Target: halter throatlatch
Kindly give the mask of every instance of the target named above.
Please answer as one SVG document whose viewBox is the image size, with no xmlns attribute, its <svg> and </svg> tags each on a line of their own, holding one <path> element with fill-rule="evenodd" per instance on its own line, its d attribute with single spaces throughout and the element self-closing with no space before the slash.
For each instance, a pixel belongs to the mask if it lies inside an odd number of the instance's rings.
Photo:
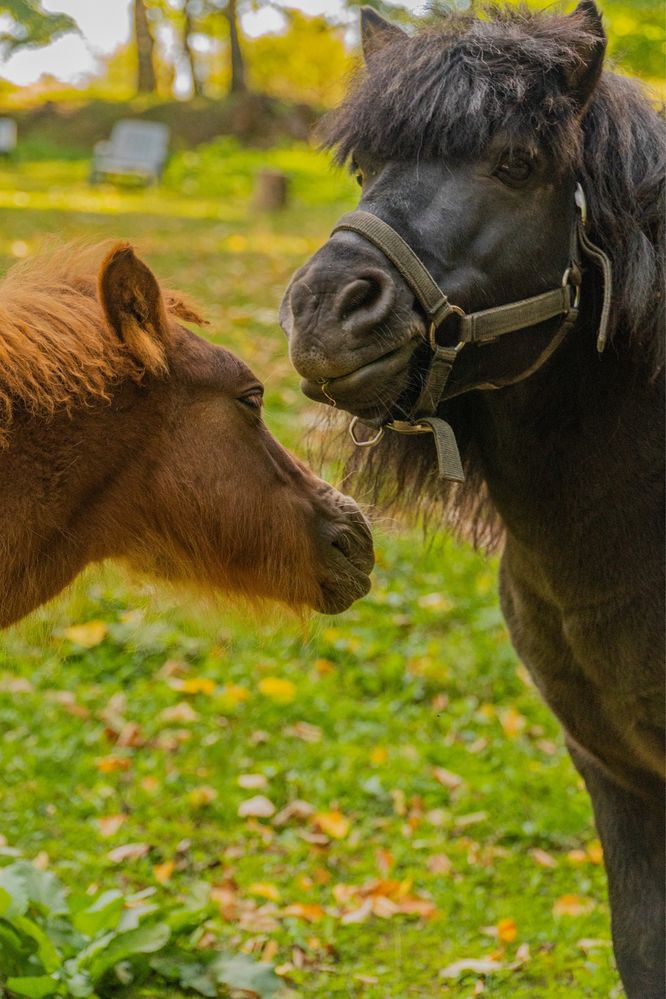
<svg viewBox="0 0 666 999">
<path fill-rule="evenodd" d="M 581 185 L 577 184 L 575 194 L 576 216 L 571 235 L 569 261 L 559 288 L 501 306 L 469 314 L 450 302 L 419 257 L 394 229 L 374 214 L 364 211 L 351 212 L 340 219 L 332 232 L 353 231 L 373 243 L 396 268 L 409 286 L 423 309 L 428 323 L 428 341 L 432 354 L 419 396 L 408 420 L 394 420 L 374 426 L 375 434 L 366 440 L 357 437 L 356 428 L 361 421 L 355 416 L 350 424 L 350 434 L 358 447 L 372 447 L 381 441 L 385 428 L 402 434 L 432 433 L 435 441 L 440 479 L 461 482 L 465 479 L 454 433 L 450 425 L 436 414 L 438 404 L 442 401 L 453 366 L 460 352 L 469 344 L 480 346 L 494 342 L 503 335 L 532 327 L 562 315 L 562 322 L 552 339 L 533 364 L 514 378 L 481 383 L 465 390 L 499 388 L 523 380 L 541 367 L 562 342 L 578 319 L 583 253 L 599 267 L 603 276 L 603 301 L 597 337 L 597 350 L 602 353 L 606 345 L 611 298 L 612 278 L 610 262 L 605 253 L 591 242 L 586 232 L 586 201 Z M 452 314 L 458 318 L 458 343 L 452 347 L 441 346 L 437 340 L 437 333 L 443 322 Z"/>
</svg>

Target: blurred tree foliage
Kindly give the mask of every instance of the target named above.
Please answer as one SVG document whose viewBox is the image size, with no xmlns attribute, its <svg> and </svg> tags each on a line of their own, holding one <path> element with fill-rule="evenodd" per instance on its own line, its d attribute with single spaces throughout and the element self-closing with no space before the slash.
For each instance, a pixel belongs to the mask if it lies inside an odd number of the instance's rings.
<svg viewBox="0 0 666 999">
<path fill-rule="evenodd" d="M 0 53 L 5 57 L 22 48 L 44 46 L 64 34 L 78 29 L 74 20 L 66 14 L 48 12 L 43 9 L 41 0 L 0 0 L 0 15 L 6 24 L 5 30 L 0 33 Z"/>
</svg>

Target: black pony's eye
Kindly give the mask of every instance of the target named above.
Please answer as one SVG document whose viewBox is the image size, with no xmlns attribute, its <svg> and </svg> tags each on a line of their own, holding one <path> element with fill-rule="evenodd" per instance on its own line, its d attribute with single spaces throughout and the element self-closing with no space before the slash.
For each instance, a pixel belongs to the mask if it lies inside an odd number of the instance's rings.
<svg viewBox="0 0 666 999">
<path fill-rule="evenodd" d="M 523 152 L 518 154 L 507 154 L 503 156 L 495 170 L 495 174 L 500 180 L 509 185 L 517 185 L 526 182 L 532 174 L 533 168 L 533 161 L 531 157 Z"/>
</svg>

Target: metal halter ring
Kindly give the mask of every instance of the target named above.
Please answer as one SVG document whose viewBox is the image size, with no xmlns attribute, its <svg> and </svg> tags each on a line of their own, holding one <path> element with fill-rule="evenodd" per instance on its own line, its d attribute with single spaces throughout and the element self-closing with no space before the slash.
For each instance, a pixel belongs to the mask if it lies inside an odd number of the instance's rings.
<svg viewBox="0 0 666 999">
<path fill-rule="evenodd" d="M 384 435 L 384 427 L 380 426 L 375 434 L 372 438 L 365 440 L 358 439 L 355 433 L 355 429 L 358 423 L 361 422 L 357 416 L 354 416 L 348 428 L 350 435 L 355 445 L 360 448 L 367 447 L 371 447 L 376 445 L 380 442 Z"/>
<path fill-rule="evenodd" d="M 437 322 L 431 320 L 428 332 L 428 339 L 432 350 L 436 350 L 438 346 L 436 335 L 439 328 L 449 315 L 454 314 L 465 318 L 466 312 L 460 307 L 447 302 L 447 308 L 443 315 L 439 318 Z M 456 350 L 462 349 L 464 342 L 460 341 L 457 346 Z"/>
</svg>

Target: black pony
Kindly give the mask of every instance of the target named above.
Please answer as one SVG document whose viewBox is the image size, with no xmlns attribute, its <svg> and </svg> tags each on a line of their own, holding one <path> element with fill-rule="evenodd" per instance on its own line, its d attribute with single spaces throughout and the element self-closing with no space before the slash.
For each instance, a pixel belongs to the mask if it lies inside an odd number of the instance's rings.
<svg viewBox="0 0 666 999">
<path fill-rule="evenodd" d="M 664 999 L 664 712 L 663 659 L 664 343 L 662 309 L 665 136 L 661 121 L 635 83 L 602 70 L 606 38 L 593 0 L 585 0 L 567 17 L 495 9 L 485 17 L 449 17 L 413 38 L 365 9 L 362 30 L 367 69 L 325 125 L 325 140 L 356 173 L 363 190 L 360 206 L 294 277 L 280 315 L 306 395 L 354 413 L 376 447 L 357 452 L 352 464 L 365 494 L 440 518 L 446 512 L 480 543 L 502 543 L 501 601 L 515 646 L 565 730 L 569 750 L 591 793 L 608 874 L 616 959 L 630 999 Z M 445 475 L 455 452 L 450 426 L 460 449 L 466 482 L 453 486 L 438 476 L 435 445 Z M 416 284 L 425 264 L 442 299 L 435 320 Z M 400 236 L 422 263 L 407 260 Z M 563 302 L 547 315 L 543 303 Z"/>
</svg>

